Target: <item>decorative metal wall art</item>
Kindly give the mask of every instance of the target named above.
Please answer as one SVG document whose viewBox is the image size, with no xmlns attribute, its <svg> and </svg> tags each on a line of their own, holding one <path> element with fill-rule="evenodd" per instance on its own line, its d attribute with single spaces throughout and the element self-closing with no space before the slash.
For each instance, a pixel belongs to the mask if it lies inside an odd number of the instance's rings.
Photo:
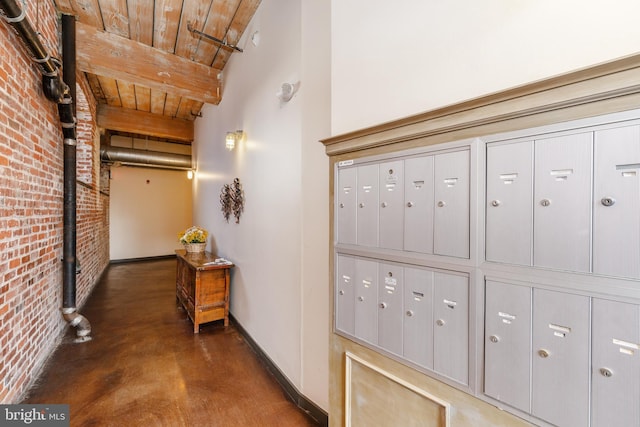
<svg viewBox="0 0 640 427">
<path fill-rule="evenodd" d="M 228 223 L 232 213 L 236 220 L 237 225 L 240 221 L 240 217 L 244 209 L 244 193 L 239 178 L 235 178 L 232 184 L 226 184 L 222 187 L 220 196 L 221 210 L 226 221 Z"/>
</svg>

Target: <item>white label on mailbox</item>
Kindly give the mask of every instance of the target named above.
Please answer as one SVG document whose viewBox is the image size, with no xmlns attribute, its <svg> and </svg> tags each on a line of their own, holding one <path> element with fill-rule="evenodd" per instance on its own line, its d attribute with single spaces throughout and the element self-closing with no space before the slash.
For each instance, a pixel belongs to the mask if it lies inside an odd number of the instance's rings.
<svg viewBox="0 0 640 427">
<path fill-rule="evenodd" d="M 370 185 L 366 185 L 362 187 L 364 191 L 368 193 L 369 192 L 372 190 L 372 186 Z"/>
<path fill-rule="evenodd" d="M 346 275 L 343 275 L 342 277 L 344 282 L 347 283 L 349 283 L 351 280 L 350 276 Z"/>
<path fill-rule="evenodd" d="M 621 347 L 625 347 L 631 349 L 638 350 L 640 349 L 640 345 L 638 344 L 625 341 L 616 339 L 614 338 L 612 341 L 614 345 L 617 345 Z"/>
<path fill-rule="evenodd" d="M 556 170 L 551 170 L 550 174 L 552 175 L 550 176 L 554 176 L 556 181 L 566 181 L 569 175 L 573 174 L 573 169 L 558 169 Z"/>
<path fill-rule="evenodd" d="M 623 164 L 621 165 L 616 165 L 616 169 L 618 170 L 631 169 L 640 169 L 640 164 Z"/>
<path fill-rule="evenodd" d="M 453 301 L 445 299 L 443 301 L 449 308 L 454 309 L 457 304 L 457 302 L 455 301 Z"/>
<path fill-rule="evenodd" d="M 387 190 L 387 191 L 391 192 L 395 190 L 396 184 L 394 183 L 392 184 L 386 184 L 385 186 Z"/>
<path fill-rule="evenodd" d="M 344 160 L 346 161 L 341 161 L 338 163 L 338 167 L 341 167 L 353 165 L 354 161 L 355 160 Z"/>
<path fill-rule="evenodd" d="M 397 279 L 392 277 L 385 277 L 385 283 L 386 285 L 390 285 L 395 287 L 397 284 Z"/>
<path fill-rule="evenodd" d="M 498 315 L 501 319 L 503 323 L 510 325 L 512 322 L 512 321 L 516 319 L 516 316 L 508 313 L 502 312 L 498 312 Z"/>
<path fill-rule="evenodd" d="M 518 176 L 518 174 L 516 173 L 509 173 L 507 174 L 503 174 L 499 175 L 499 178 L 504 182 L 502 183 L 508 185 L 513 183 Z"/>
<path fill-rule="evenodd" d="M 351 192 L 352 188 L 353 187 L 347 186 L 345 187 L 343 187 L 343 191 L 345 194 L 349 194 Z"/>
<path fill-rule="evenodd" d="M 558 337 L 563 338 L 569 333 L 570 333 L 572 328 L 554 324 L 549 323 L 549 328 L 553 330 L 553 335 Z"/>
<path fill-rule="evenodd" d="M 444 182 L 447 186 L 448 187 L 452 187 L 457 184 L 458 178 L 447 178 L 443 180 L 445 181 Z"/>
<path fill-rule="evenodd" d="M 362 282 L 366 288 L 370 287 L 370 286 L 372 282 L 369 280 L 364 279 Z"/>
</svg>

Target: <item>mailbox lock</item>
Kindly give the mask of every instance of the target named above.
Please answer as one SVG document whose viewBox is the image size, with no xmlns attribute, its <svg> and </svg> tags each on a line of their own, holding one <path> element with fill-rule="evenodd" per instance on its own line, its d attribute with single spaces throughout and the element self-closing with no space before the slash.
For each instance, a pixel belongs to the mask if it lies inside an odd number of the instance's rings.
<svg viewBox="0 0 640 427">
<path fill-rule="evenodd" d="M 344 295 L 345 294 L 344 290 L 340 290 L 339 293 L 339 295 Z"/>
<path fill-rule="evenodd" d="M 339 207 L 342 208 L 344 208 L 344 203 L 340 203 Z"/>
<path fill-rule="evenodd" d="M 498 200 L 493 200 L 491 203 L 491 204 L 493 207 L 497 207 L 502 203 Z"/>
<path fill-rule="evenodd" d="M 414 206 L 414 203 L 412 202 L 407 202 L 407 205 L 405 206 L 409 207 L 409 208 Z"/>
<path fill-rule="evenodd" d="M 379 304 L 379 308 L 381 309 L 385 309 L 387 307 L 387 303 L 383 302 Z"/>
<path fill-rule="evenodd" d="M 359 206 L 360 208 L 364 208 L 364 203 L 360 203 Z"/>
<path fill-rule="evenodd" d="M 614 205 L 616 201 L 614 198 L 609 197 L 605 197 L 601 199 L 601 204 L 604 206 L 608 207 Z"/>
<path fill-rule="evenodd" d="M 551 204 L 551 200 L 547 199 L 542 199 L 540 202 L 540 204 L 544 207 L 546 207 L 550 205 Z"/>
<path fill-rule="evenodd" d="M 613 375 L 613 371 L 608 368 L 600 368 L 600 373 L 605 377 L 612 377 Z"/>
<path fill-rule="evenodd" d="M 447 204 L 443 201 L 438 201 L 437 206 L 439 207 L 443 207 Z"/>
<path fill-rule="evenodd" d="M 382 209 L 383 208 L 387 207 L 387 203 L 386 202 L 382 202 L 381 205 Z"/>
<path fill-rule="evenodd" d="M 538 355 L 543 358 L 546 358 L 550 356 L 549 350 L 541 349 L 538 351 Z"/>
<path fill-rule="evenodd" d="M 360 296 L 358 297 L 358 301 L 360 301 L 360 302 L 364 301 L 364 297 Z"/>
<path fill-rule="evenodd" d="M 408 317 L 412 317 L 414 313 L 412 310 L 408 310 L 407 309 L 406 314 Z"/>
<path fill-rule="evenodd" d="M 489 336 L 491 337 L 489 338 L 492 343 L 498 343 L 500 340 L 498 336 L 494 335 L 491 335 L 493 336 Z"/>
<path fill-rule="evenodd" d="M 439 326 L 443 326 L 445 325 L 445 321 L 442 319 L 438 319 L 436 322 L 437 325 Z"/>
</svg>

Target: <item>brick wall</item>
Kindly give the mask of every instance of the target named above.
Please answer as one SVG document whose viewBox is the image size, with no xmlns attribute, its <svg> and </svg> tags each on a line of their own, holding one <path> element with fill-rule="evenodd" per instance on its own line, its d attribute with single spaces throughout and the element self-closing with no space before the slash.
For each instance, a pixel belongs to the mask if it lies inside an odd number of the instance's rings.
<svg viewBox="0 0 640 427">
<path fill-rule="evenodd" d="M 63 188 L 63 153 L 62 134 L 55 103 L 47 100 L 42 93 L 40 71 L 10 26 L 0 19 L 0 351 L 0 403 L 17 403 L 38 374 L 46 359 L 55 348 L 67 325 L 61 317 L 62 292 Z M 98 171 L 86 169 L 81 176 L 91 178 L 78 186 L 78 251 L 82 272 L 78 277 L 78 305 L 85 301 L 97 279 L 108 264 L 108 197 L 100 193 Z M 58 24 L 52 2 L 43 2 L 40 7 L 37 31 L 51 56 L 58 56 Z M 82 143 L 89 147 L 87 157 L 99 156 L 96 138 L 94 99 L 85 99 L 82 108 Z M 80 81 L 84 94 L 90 93 L 85 82 Z M 29 22 L 35 22 L 28 11 Z"/>
</svg>

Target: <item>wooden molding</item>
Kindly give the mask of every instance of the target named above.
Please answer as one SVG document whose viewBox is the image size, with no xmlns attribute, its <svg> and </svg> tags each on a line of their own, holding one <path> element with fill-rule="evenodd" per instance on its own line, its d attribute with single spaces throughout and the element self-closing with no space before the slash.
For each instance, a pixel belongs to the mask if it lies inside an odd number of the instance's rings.
<svg viewBox="0 0 640 427">
<path fill-rule="evenodd" d="M 345 409 L 344 416 L 344 426 L 349 427 L 361 424 L 361 422 L 354 423 L 352 419 L 353 411 L 353 407 L 352 402 L 363 398 L 352 391 L 352 387 L 355 380 L 353 372 L 353 363 L 361 365 L 371 371 L 373 376 L 360 380 L 363 381 L 370 380 L 376 377 L 383 378 L 395 384 L 406 393 L 415 395 L 423 400 L 422 407 L 432 405 L 439 409 L 437 416 L 433 419 L 422 419 L 422 421 L 429 425 L 447 427 L 451 426 L 451 407 L 450 403 L 442 399 L 427 391 L 422 389 L 374 364 L 367 361 L 348 351 L 345 354 L 345 364 L 344 405 Z M 375 419 L 385 413 L 392 412 L 398 408 L 392 405 L 386 406 L 386 398 L 370 403 L 374 406 L 382 413 L 378 414 L 367 414 L 371 419 Z M 367 395 L 364 400 L 374 400 L 376 397 Z M 393 398 L 402 400 L 402 398 L 392 394 Z M 382 395 L 389 392 L 386 390 L 381 390 Z"/>
<path fill-rule="evenodd" d="M 77 45 L 77 67 L 85 72 L 134 83 L 201 102 L 216 104 L 220 103 L 220 70 L 210 67 L 121 36 L 103 31 L 77 21 L 76 25 Z"/>
<path fill-rule="evenodd" d="M 189 142 L 193 141 L 194 137 L 194 122 L 186 120 L 174 118 L 169 118 L 165 116 L 134 110 L 126 109 L 99 104 L 97 111 L 97 125 L 102 128 L 117 131 L 146 135 L 173 140 Z"/>
<path fill-rule="evenodd" d="M 372 148 L 427 138 L 428 142 L 422 141 L 420 145 L 450 141 L 547 124 L 631 109 L 640 106 L 640 55 L 633 55 L 616 60 L 466 101 L 393 121 L 322 140 L 328 155 L 337 155 Z"/>
</svg>

